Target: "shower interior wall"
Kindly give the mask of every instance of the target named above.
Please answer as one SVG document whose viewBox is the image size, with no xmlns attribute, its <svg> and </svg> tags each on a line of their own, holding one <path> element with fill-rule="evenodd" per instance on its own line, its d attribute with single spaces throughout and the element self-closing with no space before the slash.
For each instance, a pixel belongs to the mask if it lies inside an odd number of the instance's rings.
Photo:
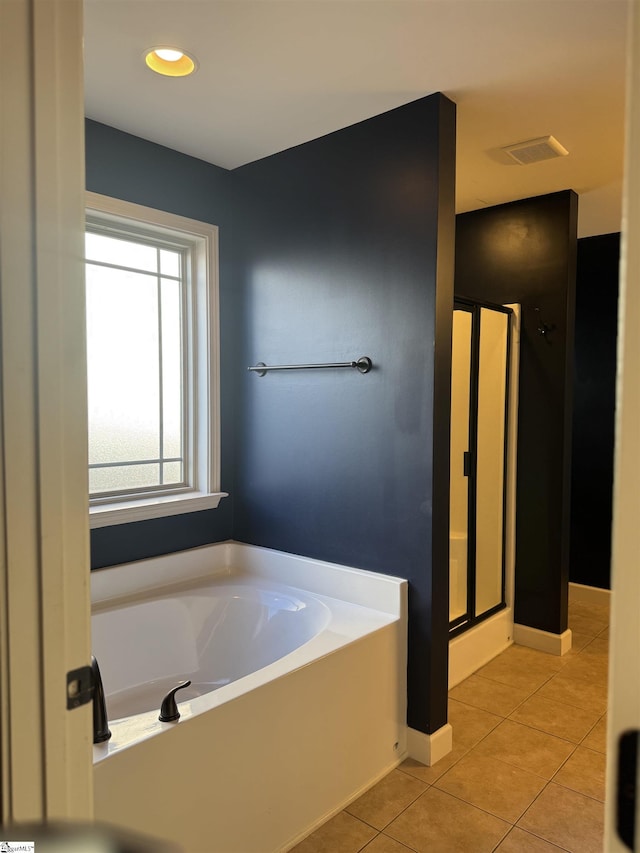
<svg viewBox="0 0 640 853">
<path fill-rule="evenodd" d="M 454 238 L 455 105 L 439 93 L 231 172 L 89 121 L 86 140 L 87 189 L 217 224 L 220 228 L 222 465 L 222 489 L 231 493 L 216 510 L 92 531 L 92 567 L 97 568 L 227 538 L 409 578 L 408 725 L 429 735 L 447 722 L 449 409 Z M 369 355 L 375 368 L 365 377 L 354 371 L 287 372 L 259 377 L 246 371 L 256 360 L 271 363 L 346 361 Z"/>
</svg>

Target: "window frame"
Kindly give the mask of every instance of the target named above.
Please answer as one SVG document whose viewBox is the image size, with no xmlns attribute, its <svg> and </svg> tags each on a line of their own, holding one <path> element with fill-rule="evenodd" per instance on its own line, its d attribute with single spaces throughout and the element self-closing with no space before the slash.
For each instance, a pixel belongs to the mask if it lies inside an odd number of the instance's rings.
<svg viewBox="0 0 640 853">
<path fill-rule="evenodd" d="M 187 248 L 189 257 L 187 279 L 184 285 L 187 290 L 188 331 L 186 377 L 189 387 L 187 411 L 189 460 L 185 460 L 185 467 L 191 470 L 192 483 L 176 488 L 91 498 L 89 507 L 90 527 L 95 528 L 187 513 L 216 507 L 227 494 L 220 491 L 220 409 L 218 245 L 218 228 L 214 225 L 91 192 L 86 192 L 86 221 L 97 226 L 138 237 L 148 235 L 152 240 L 164 237 Z"/>
</svg>

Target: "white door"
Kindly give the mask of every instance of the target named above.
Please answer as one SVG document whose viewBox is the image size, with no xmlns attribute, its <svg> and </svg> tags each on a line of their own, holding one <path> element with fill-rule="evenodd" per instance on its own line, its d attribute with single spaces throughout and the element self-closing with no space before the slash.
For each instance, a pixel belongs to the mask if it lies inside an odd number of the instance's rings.
<svg viewBox="0 0 640 853">
<path fill-rule="evenodd" d="M 92 814 L 91 704 L 68 711 L 66 673 L 90 663 L 89 566 L 87 494 L 83 255 L 84 179 L 82 41 L 82 0 L 1 0 L 0 5 L 0 688 L 0 815 L 3 824 L 59 818 L 87 819 Z"/>
<path fill-rule="evenodd" d="M 611 660 L 609 718 L 605 850 L 609 853 L 617 853 L 631 849 L 620 837 L 617 830 L 618 808 L 617 762 L 619 736 L 626 731 L 640 731 L 640 11 L 638 0 L 633 0 L 631 14 L 632 52 L 628 81 L 631 88 L 627 120 L 627 149 L 621 263 L 621 283 L 619 317 L 618 365 L 612 571 Z M 627 808 L 636 817 L 636 849 L 640 849 L 640 798 L 632 796 L 633 779 L 626 782 Z"/>
</svg>

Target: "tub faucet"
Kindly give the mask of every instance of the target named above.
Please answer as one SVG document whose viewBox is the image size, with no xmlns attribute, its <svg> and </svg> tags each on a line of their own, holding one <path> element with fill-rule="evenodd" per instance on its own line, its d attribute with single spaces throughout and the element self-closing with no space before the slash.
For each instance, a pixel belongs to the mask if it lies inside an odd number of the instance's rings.
<svg viewBox="0 0 640 853">
<path fill-rule="evenodd" d="M 100 672 L 97 660 L 92 654 L 91 659 L 92 680 L 93 688 L 93 743 L 101 743 L 106 741 L 112 736 L 108 726 L 108 722 L 105 696 Z"/>
<path fill-rule="evenodd" d="M 159 720 L 163 722 L 176 722 L 180 718 L 180 714 L 177 708 L 175 697 L 176 692 L 181 689 L 191 685 L 191 681 L 189 680 L 179 684 L 167 693 L 162 702 L 160 713 Z"/>
</svg>

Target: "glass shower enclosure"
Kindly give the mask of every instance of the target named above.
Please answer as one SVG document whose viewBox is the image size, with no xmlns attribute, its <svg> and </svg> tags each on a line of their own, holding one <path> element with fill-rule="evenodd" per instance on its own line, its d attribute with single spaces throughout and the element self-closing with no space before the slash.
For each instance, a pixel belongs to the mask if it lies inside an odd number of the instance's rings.
<svg viewBox="0 0 640 853">
<path fill-rule="evenodd" d="M 460 299 L 455 301 L 453 325 L 451 428 L 450 515 L 450 637 L 456 636 L 505 607 L 505 531 L 507 431 L 510 350 L 511 308 Z"/>
</svg>

